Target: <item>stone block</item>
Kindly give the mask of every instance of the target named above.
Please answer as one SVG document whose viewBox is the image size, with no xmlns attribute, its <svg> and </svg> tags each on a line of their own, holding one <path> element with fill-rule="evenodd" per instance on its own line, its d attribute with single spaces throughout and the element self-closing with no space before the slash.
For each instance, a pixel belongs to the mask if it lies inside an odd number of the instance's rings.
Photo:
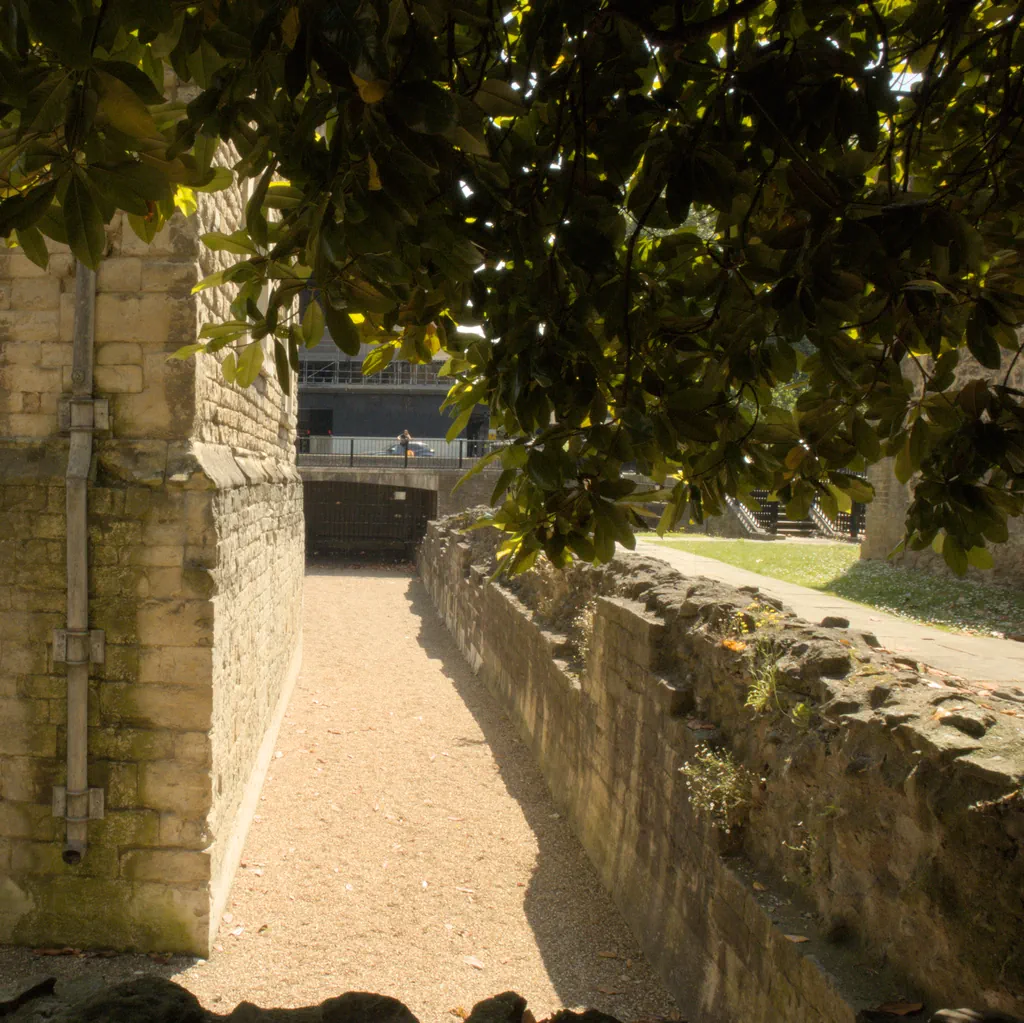
<svg viewBox="0 0 1024 1023">
<path fill-rule="evenodd" d="M 141 281 L 141 290 L 145 292 L 166 292 L 178 295 L 188 295 L 197 281 L 198 276 L 195 262 L 191 260 L 162 260 L 148 259 L 142 264 Z"/>
<path fill-rule="evenodd" d="M 16 391 L 29 392 L 61 391 L 61 371 L 55 368 L 20 364 L 7 366 L 0 371 L 0 385 Z M 56 432 L 56 424 L 54 423 L 52 432 Z"/>
<path fill-rule="evenodd" d="M 213 645 L 213 605 L 206 601 L 145 601 L 139 606 L 137 614 L 137 625 L 139 641 L 143 646 L 173 646 L 188 647 Z"/>
<path fill-rule="evenodd" d="M 48 803 L 50 799 L 50 787 L 57 782 L 61 772 L 61 764 L 54 758 L 28 757 L 5 757 L 0 760 L 0 799 L 8 801 L 32 803 Z"/>
<path fill-rule="evenodd" d="M 59 323 L 58 337 L 60 342 L 71 344 L 74 338 L 74 311 L 75 305 L 73 292 L 69 291 L 61 294 L 58 313 Z"/>
<path fill-rule="evenodd" d="M 139 650 L 139 682 L 176 685 L 211 686 L 213 678 L 213 656 L 211 647 L 169 647 L 143 648 Z"/>
<path fill-rule="evenodd" d="M 38 266 L 26 257 L 22 252 L 14 251 L 8 251 L 0 255 L 0 277 L 17 279 L 26 278 L 39 278 L 47 275 L 47 270 Z"/>
<path fill-rule="evenodd" d="M 96 365 L 94 375 L 96 393 L 139 393 L 143 391 L 143 373 L 141 367 L 134 365 Z"/>
<path fill-rule="evenodd" d="M 48 723 L 38 723 L 34 724 L 22 724 L 17 729 L 6 726 L 0 730 L 0 755 L 54 757 L 57 751 L 56 725 Z"/>
<path fill-rule="evenodd" d="M 120 876 L 132 881 L 151 882 L 176 885 L 194 885 L 207 883 L 210 879 L 210 856 L 206 852 L 181 849 L 132 849 L 122 853 L 120 859 Z"/>
<path fill-rule="evenodd" d="M 61 292 L 60 280 L 47 274 L 37 277 L 15 279 L 12 283 L 10 308 L 22 310 L 53 310 L 57 308 Z"/>
<path fill-rule="evenodd" d="M 51 436 L 56 432 L 56 424 L 53 416 L 40 413 L 22 413 L 8 415 L 6 433 L 11 437 L 37 440 Z"/>
<path fill-rule="evenodd" d="M 51 368 L 71 365 L 73 358 L 72 344 L 60 342 L 46 342 L 37 346 L 40 353 L 40 366 Z"/>
<path fill-rule="evenodd" d="M 97 759 L 94 753 L 89 766 L 89 786 L 105 789 L 105 806 L 110 809 L 131 809 L 138 806 L 138 765 L 134 763 L 127 763 Z"/>
<path fill-rule="evenodd" d="M 191 763 L 208 767 L 212 764 L 211 741 L 209 733 L 205 731 L 180 733 L 175 736 L 174 751 L 174 759 L 182 763 Z"/>
<path fill-rule="evenodd" d="M 104 726 L 89 729 L 89 749 L 92 756 L 97 758 L 135 763 L 148 760 L 166 760 L 174 758 L 176 734 L 169 731 L 127 727 Z"/>
<path fill-rule="evenodd" d="M 23 802 L 4 800 L 0 802 L 0 836 L 12 838 L 25 838 L 43 841 L 51 841 L 57 835 L 57 818 L 52 817 L 52 807 L 50 803 Z"/>
<path fill-rule="evenodd" d="M 126 366 L 132 365 L 139 366 L 142 362 L 142 346 L 135 342 L 122 342 L 101 343 L 95 346 L 95 361 L 97 366 L 117 365 Z"/>
<path fill-rule="evenodd" d="M 136 947 L 162 949 L 168 951 L 204 956 L 209 955 L 210 903 L 205 884 L 188 890 L 157 883 L 141 883 L 132 886 L 133 895 L 131 904 L 133 941 Z"/>
<path fill-rule="evenodd" d="M 156 567 L 174 568 L 182 566 L 184 555 L 184 547 L 180 545 L 139 546 L 131 551 L 131 563 L 145 568 Z"/>
<path fill-rule="evenodd" d="M 174 812 L 188 818 L 206 816 L 212 804 L 212 786 L 209 771 L 197 766 L 169 761 L 156 761 L 139 764 L 139 778 L 140 800 L 143 806 L 150 809 Z"/>
<path fill-rule="evenodd" d="M 104 724 L 126 724 L 144 728 L 161 728 L 191 730 L 204 730 L 210 728 L 212 708 L 212 691 L 204 687 L 168 686 L 155 684 L 137 685 L 126 683 L 102 683 L 100 687 L 100 711 Z"/>
<path fill-rule="evenodd" d="M 19 365 L 24 366 L 39 365 L 41 361 L 41 351 L 43 346 L 37 342 L 10 341 L 3 344 L 0 350 L 0 361 L 10 365 Z"/>
<path fill-rule="evenodd" d="M 136 295 L 142 288 L 143 259 L 137 257 L 125 257 L 109 257 L 101 262 L 97 275 L 97 293 L 116 292 L 127 292 Z"/>
<path fill-rule="evenodd" d="M 51 342 L 59 339 L 59 315 L 57 310 L 0 310 L 0 340 L 11 340 L 21 342 Z"/>
<path fill-rule="evenodd" d="M 204 818 L 193 819 L 182 817 L 173 813 L 161 813 L 159 828 L 159 845 L 166 846 L 194 848 L 204 848 L 209 845 L 211 836 Z"/>
</svg>

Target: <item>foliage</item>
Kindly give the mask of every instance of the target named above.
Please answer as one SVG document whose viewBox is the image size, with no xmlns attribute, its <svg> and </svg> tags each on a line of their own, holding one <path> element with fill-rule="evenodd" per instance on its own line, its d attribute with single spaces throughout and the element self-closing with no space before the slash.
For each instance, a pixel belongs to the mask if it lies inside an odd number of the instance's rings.
<svg viewBox="0 0 1024 1023">
<path fill-rule="evenodd" d="M 859 561 L 859 548 L 852 544 L 799 543 L 734 540 L 709 541 L 680 539 L 666 542 L 677 549 L 710 557 L 760 574 L 826 592 L 902 617 L 953 631 L 986 634 L 1024 634 L 1024 594 L 1015 589 L 1006 589 L 973 579 L 959 580 L 925 571 L 907 571 L 880 561 Z"/>
<path fill-rule="evenodd" d="M 281 374 L 324 327 L 347 353 L 373 341 L 366 369 L 448 351 L 456 433 L 479 402 L 514 442 L 501 452 L 494 521 L 509 533 L 504 564 L 522 569 L 543 549 L 552 560 L 610 558 L 617 541 L 631 547 L 638 485 L 621 474 L 631 463 L 665 489 L 664 529 L 720 510 L 724 497 L 767 486 L 800 518 L 816 496 L 826 512 L 871 497 L 868 485 L 840 471 L 892 454 L 899 479 L 920 475 L 907 523 L 911 547 L 937 543 L 953 569 L 990 562 L 985 545 L 1006 540 L 1006 519 L 1023 508 L 1024 414 L 1013 376 L 1024 309 L 1020 248 L 1024 153 L 1024 50 L 1019 7 L 983 0 L 711 0 L 679 5 L 649 0 L 0 0 L 1 231 L 43 262 L 43 234 L 67 243 L 90 266 L 102 255 L 102 224 L 121 206 L 144 235 L 171 213 L 175 189 L 223 184 L 211 161 L 218 138 L 233 144 L 235 175 L 255 180 L 242 232 L 208 240 L 241 258 L 205 284 L 235 288 L 234 322 L 207 330 L 205 350 L 245 343 L 228 370 L 240 384 L 252 378 L 254 342 L 273 335 Z M 186 107 L 160 102 L 165 64 L 200 90 Z M 313 274 L 317 312 L 300 325 L 280 313 Z M 793 379 L 806 380 L 794 404 L 782 399 Z M 266 309 L 255 301 L 266 283 L 272 288 Z"/>
<path fill-rule="evenodd" d="M 717 828 L 728 834 L 745 823 L 748 818 L 753 777 L 747 769 L 735 759 L 728 750 L 717 750 L 700 743 L 696 748 L 692 759 L 686 761 L 680 769 L 687 787 L 691 806 Z"/>
</svg>

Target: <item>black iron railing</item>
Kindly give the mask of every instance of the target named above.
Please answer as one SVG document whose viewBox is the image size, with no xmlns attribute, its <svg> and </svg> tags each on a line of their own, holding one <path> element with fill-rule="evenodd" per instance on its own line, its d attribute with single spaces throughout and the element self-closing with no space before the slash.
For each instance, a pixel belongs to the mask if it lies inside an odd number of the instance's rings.
<svg viewBox="0 0 1024 1023">
<path fill-rule="evenodd" d="M 406 443 L 396 438 L 362 437 L 300 436 L 297 440 L 297 463 L 299 467 L 335 467 L 422 468 L 469 468 L 479 459 L 502 445 L 501 441 L 465 438 L 448 441 L 441 438 L 414 439 Z"/>
</svg>

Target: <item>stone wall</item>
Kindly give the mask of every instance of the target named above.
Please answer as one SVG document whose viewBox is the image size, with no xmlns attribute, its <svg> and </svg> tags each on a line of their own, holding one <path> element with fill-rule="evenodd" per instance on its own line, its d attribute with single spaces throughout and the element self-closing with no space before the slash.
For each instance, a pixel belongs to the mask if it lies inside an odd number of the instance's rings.
<svg viewBox="0 0 1024 1023">
<path fill-rule="evenodd" d="M 1024 689 L 951 685 L 884 658 L 859 635 L 802 623 L 768 597 L 682 576 L 654 560 L 629 556 L 601 568 L 535 571 L 507 586 L 488 582 L 496 538 L 484 531 L 460 534 L 467 517 L 431 524 L 419 568 L 434 602 L 467 658 L 515 719 L 604 882 L 686 1013 L 706 1021 L 852 1023 L 858 1010 L 896 1001 L 985 1006 L 1019 1012 L 1024 1005 L 1024 909 L 1019 898 L 1024 879 Z"/>
<path fill-rule="evenodd" d="M 913 497 L 913 481 L 903 485 L 894 475 L 892 458 L 886 458 L 868 468 L 868 478 L 875 490 L 874 500 L 867 505 L 865 535 L 861 548 L 861 559 L 878 560 L 886 559 L 894 566 L 951 575 L 942 557 L 930 548 L 920 551 L 904 551 L 889 558 L 890 553 L 904 539 L 906 514 Z M 1024 586 L 1024 520 L 1017 518 L 1008 520 L 1009 537 L 1006 543 L 990 546 L 995 565 L 989 570 L 968 569 L 968 576 L 982 582 L 986 581 L 1019 588 Z M 1024 388 L 1024 363 L 1018 364 L 1012 353 L 1003 351 L 1003 368 L 997 371 L 985 370 L 969 353 L 962 353 L 956 375 L 957 385 L 962 386 L 967 380 L 980 379 L 1002 383 L 1020 389 Z M 905 373 L 920 384 L 920 374 L 916 367 L 909 367 Z"/>
<path fill-rule="evenodd" d="M 861 559 L 887 560 L 894 566 L 947 574 L 949 570 L 943 559 L 930 548 L 922 551 L 904 551 L 889 558 L 890 554 L 904 537 L 906 513 L 912 500 L 912 485 L 899 483 L 893 472 L 893 460 L 886 458 L 868 469 L 868 478 L 875 488 L 875 498 L 867 506 L 865 538 L 861 546 Z M 1011 518 L 1008 522 L 1009 539 L 1004 544 L 991 546 L 994 562 L 991 570 L 968 569 L 968 577 L 980 582 L 994 582 L 1005 586 L 1024 587 L 1024 520 Z"/>
<path fill-rule="evenodd" d="M 61 860 L 63 820 L 51 816 L 51 788 L 64 782 L 65 730 L 64 666 L 52 661 L 51 630 L 65 626 L 64 490 L 68 440 L 57 433 L 57 397 L 70 388 L 74 277 L 71 256 L 56 247 L 46 272 L 15 250 L 0 258 L 0 634 L 0 942 L 205 952 L 246 831 L 266 736 L 297 667 L 302 568 L 301 487 L 293 463 L 294 414 L 273 376 L 272 364 L 250 394 L 224 384 L 213 358 L 168 363 L 168 353 L 195 340 L 200 323 L 223 310 L 207 308 L 189 294 L 208 258 L 197 237 L 216 217 L 226 222 L 241 209 L 237 194 L 204 195 L 198 218 L 175 218 L 147 247 L 119 220 L 108 233 L 108 252 L 97 277 L 95 394 L 111 401 L 112 430 L 96 436 L 89 494 L 90 627 L 105 631 L 106 659 L 92 671 L 89 712 L 89 784 L 105 788 L 106 817 L 89 824 L 89 849 L 78 867 Z"/>
</svg>

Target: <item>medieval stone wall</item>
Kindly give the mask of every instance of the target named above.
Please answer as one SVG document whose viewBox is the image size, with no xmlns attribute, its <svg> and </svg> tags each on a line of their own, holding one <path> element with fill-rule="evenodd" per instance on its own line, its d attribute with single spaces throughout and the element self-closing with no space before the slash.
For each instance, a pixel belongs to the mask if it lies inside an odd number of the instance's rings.
<svg viewBox="0 0 1024 1023">
<path fill-rule="evenodd" d="M 890 554 L 904 538 L 906 513 L 913 499 L 913 481 L 906 484 L 898 482 L 893 471 L 893 459 L 887 457 L 869 468 L 867 477 L 874 487 L 876 497 L 867 505 L 865 538 L 861 547 L 861 558 L 872 560 L 887 559 L 893 566 L 946 574 L 951 574 L 942 557 L 930 548 L 920 551 L 903 551 L 889 558 Z M 982 582 L 987 581 L 1014 587 L 1024 587 L 1024 520 L 1011 518 L 1007 521 L 1009 537 L 1005 543 L 990 546 L 995 565 L 989 570 L 968 569 L 968 576 Z M 1004 369 L 995 372 L 983 369 L 969 353 L 962 353 L 956 376 L 959 386 L 969 379 L 983 379 L 1006 384 L 1019 389 L 1024 388 L 1024 364 L 1018 365 L 1011 352 L 1004 352 Z M 920 375 L 915 367 L 906 371 L 920 382 Z"/>
<path fill-rule="evenodd" d="M 497 537 L 490 531 L 458 532 L 470 516 L 432 524 L 418 562 L 426 587 L 462 651 L 515 720 L 608 890 L 685 1012 L 704 1021 L 852 1023 L 860 1010 L 895 1001 L 984 1006 L 1018 1013 L 1024 1005 L 1021 886 L 1024 881 L 1024 811 L 1019 788 L 1024 776 L 1024 688 L 951 685 L 889 660 L 848 630 L 819 628 L 800 621 L 770 598 L 677 573 L 654 560 L 630 556 L 602 568 L 534 571 L 506 585 L 490 583 Z"/>
<path fill-rule="evenodd" d="M 262 744 L 297 665 L 302 566 L 301 489 L 292 461 L 293 414 L 269 368 L 252 396 L 224 383 L 214 358 L 168 362 L 168 354 L 193 340 L 208 313 L 189 292 L 204 270 L 198 234 L 219 209 L 236 216 L 237 195 L 204 196 L 199 218 L 176 218 L 147 246 L 117 220 L 109 232 L 109 251 L 97 277 L 95 394 L 111 401 L 112 431 L 95 436 L 93 476 L 89 488 L 90 627 L 105 630 L 106 659 L 92 670 L 89 713 L 89 784 L 106 788 L 106 817 L 89 824 L 89 848 L 80 866 L 66 866 L 60 858 L 64 821 L 51 815 L 51 788 L 64 782 L 65 728 L 64 666 L 52 661 L 51 630 L 65 626 L 64 490 L 67 441 L 57 433 L 57 398 L 70 387 L 74 278 L 70 255 L 56 249 L 44 273 L 15 250 L 0 258 L 0 494 L 0 942 L 205 952 L 248 822 L 245 794 L 259 775 Z"/>
</svg>

